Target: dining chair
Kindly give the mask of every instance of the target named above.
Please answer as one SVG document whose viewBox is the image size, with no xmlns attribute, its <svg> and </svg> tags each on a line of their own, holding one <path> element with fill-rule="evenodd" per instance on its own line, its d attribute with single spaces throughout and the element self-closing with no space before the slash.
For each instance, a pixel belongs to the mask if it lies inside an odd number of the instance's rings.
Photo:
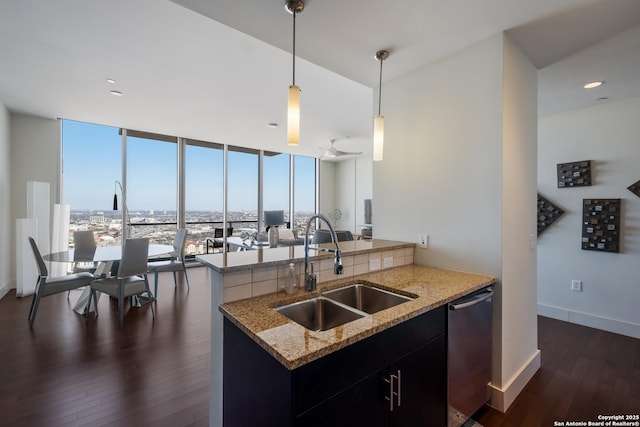
<svg viewBox="0 0 640 427">
<path fill-rule="evenodd" d="M 173 243 L 174 251 L 170 253 L 170 260 L 149 262 L 148 265 L 148 273 L 154 273 L 154 282 L 155 280 L 154 294 L 157 299 L 158 292 L 158 281 L 160 272 L 173 272 L 174 287 L 177 287 L 177 282 L 176 271 L 183 271 L 184 273 L 188 289 L 190 289 L 188 277 L 184 258 L 184 254 L 187 231 L 186 229 L 178 229 Z"/>
<path fill-rule="evenodd" d="M 123 248 L 122 257 L 118 269 L 116 277 L 102 278 L 91 281 L 91 290 L 87 306 L 87 310 L 91 307 L 91 303 L 96 297 L 96 291 L 102 292 L 118 299 L 118 305 L 119 325 L 121 328 L 123 323 L 124 303 L 126 298 L 146 293 L 149 298 L 152 314 L 155 317 L 154 307 L 152 302 L 154 298 L 150 290 L 146 274 L 149 243 L 148 238 L 141 238 L 137 239 L 127 239 Z M 98 315 L 97 303 L 95 304 L 96 316 Z"/>
<path fill-rule="evenodd" d="M 97 267 L 97 263 L 92 261 L 84 261 L 90 257 L 92 258 L 96 248 L 96 244 L 93 231 L 89 230 L 73 231 L 74 255 L 73 273 L 87 272 L 93 274 L 95 273 Z M 70 293 L 70 289 L 67 293 L 67 299 L 69 299 Z"/>
<path fill-rule="evenodd" d="M 214 230 L 214 238 L 212 241 L 213 246 L 212 247 L 214 254 L 216 251 L 216 249 L 220 249 L 221 252 L 225 246 L 224 242 L 215 239 L 222 239 L 224 236 L 224 229 L 220 227 L 216 227 Z M 233 234 L 233 227 L 227 227 L 227 237 L 231 237 Z M 227 252 L 229 249 L 227 244 L 227 246 Z"/>
<path fill-rule="evenodd" d="M 214 253 L 217 249 L 221 249 L 224 247 L 224 243 L 221 241 L 217 241 L 214 239 L 222 239 L 224 236 L 224 230 L 225 229 L 216 227 L 214 230 L 213 251 Z"/>
<path fill-rule="evenodd" d="M 328 243 L 332 242 L 330 231 L 327 229 L 316 229 L 312 238 L 311 243 L 313 244 Z M 338 241 L 345 241 L 354 240 L 353 234 L 348 230 L 336 230 L 336 236 Z"/>
<path fill-rule="evenodd" d="M 287 246 L 304 245 L 304 238 L 298 238 L 296 233 L 292 230 L 287 228 L 279 228 L 279 239 L 278 246 Z"/>
<path fill-rule="evenodd" d="M 282 240 L 291 240 L 295 239 L 295 235 L 293 231 L 289 229 L 285 228 L 281 228 L 283 229 L 279 229 L 279 238 Z"/>
<path fill-rule="evenodd" d="M 67 291 L 85 286 L 90 285 L 94 277 L 91 273 L 85 272 L 76 273 L 60 277 L 48 278 L 48 271 L 45 263 L 35 241 L 32 237 L 28 237 L 31 246 L 35 257 L 39 275 L 32 301 L 28 317 L 31 328 L 35 319 L 41 298 L 58 293 Z"/>
<path fill-rule="evenodd" d="M 81 260 L 79 261 L 75 261 L 74 269 L 78 268 L 86 270 L 91 268 L 95 269 L 95 263 L 92 261 L 83 261 L 94 254 L 96 247 L 94 232 L 90 230 L 73 231 L 74 255 Z M 87 267 L 81 264 L 91 263 L 91 266 Z"/>
</svg>

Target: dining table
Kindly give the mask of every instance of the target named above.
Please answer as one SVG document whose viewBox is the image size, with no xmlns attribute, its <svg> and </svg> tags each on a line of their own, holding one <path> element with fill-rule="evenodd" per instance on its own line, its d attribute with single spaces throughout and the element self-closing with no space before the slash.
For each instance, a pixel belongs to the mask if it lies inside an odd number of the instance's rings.
<svg viewBox="0 0 640 427">
<path fill-rule="evenodd" d="M 122 245 L 113 245 L 109 246 L 100 246 L 86 250 L 79 250 L 71 249 L 64 251 L 54 252 L 43 256 L 44 260 L 52 262 L 79 263 L 97 263 L 99 264 L 94 274 L 98 277 L 104 274 L 109 274 L 113 275 L 117 274 L 117 266 L 122 257 Z M 173 245 L 159 244 L 150 244 L 148 251 L 148 258 L 152 258 L 169 254 L 175 250 Z M 84 314 L 89 297 L 90 287 L 85 287 L 75 303 L 73 309 L 77 313 Z M 151 300 L 139 297 L 133 300 L 132 305 L 140 305 Z M 96 296 L 96 305 L 100 294 L 99 292 Z M 89 311 L 93 311 L 93 307 L 89 307 Z"/>
<path fill-rule="evenodd" d="M 94 263 L 112 261 L 120 261 L 122 256 L 122 245 L 113 245 L 109 246 L 99 246 L 93 249 L 87 250 L 77 250 L 71 249 L 64 251 L 56 252 L 44 255 L 44 260 L 54 262 L 65 262 L 69 263 L 84 262 L 92 262 Z M 173 245 L 159 244 L 149 244 L 148 257 L 151 258 L 171 253 L 174 249 Z"/>
</svg>

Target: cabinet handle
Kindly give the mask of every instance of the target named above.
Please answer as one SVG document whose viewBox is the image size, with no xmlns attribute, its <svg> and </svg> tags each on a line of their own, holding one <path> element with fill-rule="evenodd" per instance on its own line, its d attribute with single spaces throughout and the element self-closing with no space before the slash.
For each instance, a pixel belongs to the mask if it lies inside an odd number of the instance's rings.
<svg viewBox="0 0 640 427">
<path fill-rule="evenodd" d="M 397 406 L 400 407 L 401 405 L 401 372 L 399 369 L 397 372 Z"/>
<path fill-rule="evenodd" d="M 397 370 L 397 375 L 391 374 L 389 375 L 389 379 L 384 379 L 385 382 L 389 384 L 389 396 L 384 398 L 390 402 L 390 412 L 394 412 L 394 395 L 397 401 L 397 407 L 401 407 L 401 370 Z M 396 386 L 397 391 L 394 390 L 394 381 Z"/>
<path fill-rule="evenodd" d="M 391 374 L 387 380 L 385 377 L 384 381 L 389 384 L 389 396 L 385 396 L 385 400 L 386 398 L 390 403 L 390 412 L 394 412 L 394 395 L 398 396 L 396 395 L 398 394 L 394 392 L 394 379 L 398 379 L 396 375 Z"/>
</svg>

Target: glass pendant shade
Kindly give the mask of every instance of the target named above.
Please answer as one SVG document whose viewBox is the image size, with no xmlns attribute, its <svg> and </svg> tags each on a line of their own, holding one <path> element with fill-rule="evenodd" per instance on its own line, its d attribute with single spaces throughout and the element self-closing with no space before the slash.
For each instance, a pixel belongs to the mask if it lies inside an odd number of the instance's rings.
<svg viewBox="0 0 640 427">
<path fill-rule="evenodd" d="M 294 84 L 289 87 L 288 98 L 288 106 L 287 129 L 287 143 L 291 146 L 298 146 L 300 138 L 300 88 Z"/>
<path fill-rule="evenodd" d="M 377 115 L 374 120 L 374 125 L 373 148 L 373 161 L 383 161 L 384 130 L 384 117 L 381 115 Z"/>
</svg>

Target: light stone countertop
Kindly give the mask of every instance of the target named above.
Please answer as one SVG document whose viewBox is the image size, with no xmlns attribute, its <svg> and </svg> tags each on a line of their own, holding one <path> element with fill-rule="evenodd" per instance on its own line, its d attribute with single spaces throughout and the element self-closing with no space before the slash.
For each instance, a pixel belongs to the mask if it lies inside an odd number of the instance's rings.
<svg viewBox="0 0 640 427">
<path fill-rule="evenodd" d="M 304 245 L 270 248 L 232 252 L 197 255 L 196 260 L 217 272 L 224 273 L 278 265 L 286 265 L 291 262 L 302 262 L 304 258 Z M 339 244 L 343 257 L 373 252 L 415 247 L 413 243 L 376 239 L 371 240 L 340 241 Z M 315 250 L 319 248 L 334 249 L 336 245 L 332 243 L 310 244 L 309 261 L 315 261 L 334 257 L 333 253 Z"/>
<path fill-rule="evenodd" d="M 493 277 L 416 265 L 408 265 L 319 284 L 317 292 L 307 292 L 300 290 L 296 295 L 288 295 L 282 292 L 226 303 L 218 307 L 223 315 L 238 327 L 288 369 L 292 370 L 303 365 L 426 312 L 496 282 Z M 409 296 L 418 296 L 413 300 L 328 330 L 315 332 L 307 329 L 277 312 L 272 308 L 317 296 L 320 292 L 341 287 L 356 282 L 367 283 Z"/>
</svg>

